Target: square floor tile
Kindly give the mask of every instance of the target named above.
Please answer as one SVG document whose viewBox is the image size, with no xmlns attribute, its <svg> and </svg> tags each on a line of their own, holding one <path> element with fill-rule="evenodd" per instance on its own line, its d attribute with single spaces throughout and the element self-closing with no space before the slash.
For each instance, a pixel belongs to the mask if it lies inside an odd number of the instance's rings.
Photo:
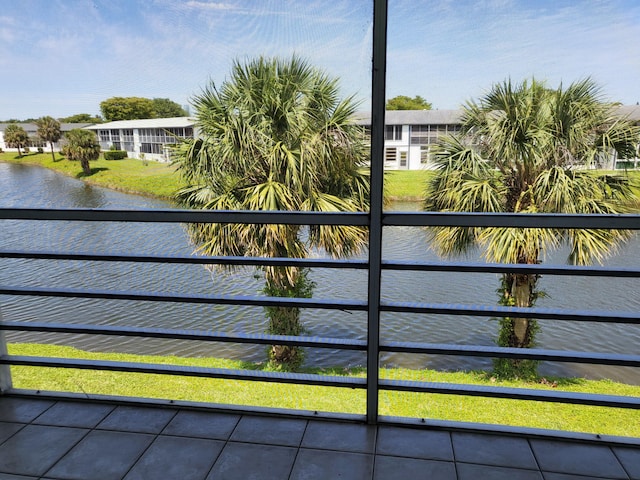
<svg viewBox="0 0 640 480">
<path fill-rule="evenodd" d="M 455 460 L 460 462 L 502 466 L 516 468 L 539 469 L 527 440 L 523 438 L 473 433 L 458 433 L 454 432 L 451 434 L 454 450 Z"/>
<path fill-rule="evenodd" d="M 297 449 L 289 447 L 229 442 L 224 449 L 215 463 L 207 480 L 279 480 L 288 478 L 296 457 Z"/>
<path fill-rule="evenodd" d="M 97 427 L 99 429 L 125 431 L 141 433 L 148 433 L 157 434 L 161 432 L 175 415 L 177 410 L 154 408 L 148 408 L 132 406 L 119 406 L 109 414 Z"/>
<path fill-rule="evenodd" d="M 87 434 L 88 430 L 80 429 L 49 426 L 27 425 L 0 446 L 0 472 L 37 476 L 43 474 Z"/>
<path fill-rule="evenodd" d="M 53 467 L 46 475 L 51 477 L 78 480 L 106 480 L 121 479 L 129 470 L 155 438 L 151 435 L 105 431 L 92 431 Z"/>
<path fill-rule="evenodd" d="M 613 447 L 614 454 L 615 454 L 632 480 L 640 480 L 640 447 L 633 448 L 619 447 Z"/>
<path fill-rule="evenodd" d="M 605 446 L 534 439 L 530 442 L 541 470 L 551 472 L 600 477 L 611 479 L 624 479 L 628 478 L 622 467 L 609 447 Z"/>
<path fill-rule="evenodd" d="M 538 471 L 484 465 L 457 463 L 458 480 L 543 480 L 542 474 Z"/>
<path fill-rule="evenodd" d="M 93 428 L 109 414 L 115 408 L 112 406 L 93 403 L 69 402 L 58 402 L 39 416 L 33 422 L 34 424 L 63 426 L 85 428 Z"/>
<path fill-rule="evenodd" d="M 205 477 L 224 446 L 224 442 L 216 440 L 185 438 L 181 437 L 159 436 L 145 452 L 124 479 L 129 480 L 164 479 L 201 480 Z"/>
<path fill-rule="evenodd" d="M 373 480 L 395 480 L 399 479 L 424 480 L 456 480 L 457 478 L 455 466 L 453 462 L 448 462 L 433 460 L 428 460 L 400 457 L 393 457 L 377 455 L 375 459 Z"/>
<path fill-rule="evenodd" d="M 301 445 L 305 448 L 335 450 L 349 452 L 370 453 L 374 452 L 376 437 L 376 428 L 368 425 L 343 423 L 333 423 L 318 421 L 310 421 L 304 434 Z"/>
<path fill-rule="evenodd" d="M 372 477 L 373 463 L 373 455 L 357 453 L 349 453 L 324 450 L 300 449 L 289 480 L 320 480 L 337 479 L 341 478 L 346 479 L 368 479 Z"/>
<path fill-rule="evenodd" d="M 46 400 L 18 398 L 0 398 L 0 421 L 23 423 L 29 423 L 53 405 L 55 402 Z"/>
<path fill-rule="evenodd" d="M 0 444 L 2 443 L 21 429 L 25 426 L 24 424 L 16 423 L 0 422 Z"/>
<path fill-rule="evenodd" d="M 297 419 L 288 419 L 272 417 L 261 417 L 246 415 L 241 418 L 231 437 L 232 441 L 288 446 L 292 446 L 299 447 L 307 424 L 307 420 Z"/>
<path fill-rule="evenodd" d="M 401 427 L 381 426 L 378 431 L 378 436 L 376 453 L 384 455 L 410 457 L 424 459 L 453 461 L 453 454 L 450 433 L 442 431 L 436 431 L 425 429 L 405 428 Z"/>
<path fill-rule="evenodd" d="M 215 439 L 227 440 L 230 436 L 238 422 L 240 416 L 235 414 L 212 413 L 204 412 L 180 411 L 176 415 L 165 428 L 162 433 L 166 435 L 187 436 Z"/>
</svg>

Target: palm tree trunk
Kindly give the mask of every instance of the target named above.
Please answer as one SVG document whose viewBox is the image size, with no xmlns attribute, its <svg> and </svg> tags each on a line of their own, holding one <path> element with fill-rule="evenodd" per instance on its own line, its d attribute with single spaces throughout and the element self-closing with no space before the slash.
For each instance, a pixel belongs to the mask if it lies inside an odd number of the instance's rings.
<svg viewBox="0 0 640 480">
<path fill-rule="evenodd" d="M 51 143 L 50 141 L 50 146 L 52 158 L 52 161 L 55 162 L 54 146 L 52 141 Z"/>
<path fill-rule="evenodd" d="M 537 295 L 536 288 L 538 276 L 529 274 L 504 274 L 502 279 L 501 300 L 501 305 L 528 308 L 533 306 Z M 536 321 L 528 318 L 515 318 L 507 317 L 500 320 L 500 330 L 497 342 L 499 346 L 515 348 L 529 348 L 533 347 L 538 326 Z M 537 376 L 537 362 L 532 360 L 510 359 L 499 358 L 494 360 L 494 374 L 501 377 L 511 378 L 515 377 L 524 378 L 529 378 Z"/>
<path fill-rule="evenodd" d="M 271 296 L 297 298 L 307 298 L 311 296 L 313 284 L 307 277 L 307 270 L 293 270 L 289 267 L 277 267 L 270 270 L 266 277 L 265 293 Z M 293 307 L 267 307 L 266 310 L 269 321 L 267 333 L 276 335 L 297 336 L 301 334 L 303 330 L 300 320 L 300 309 Z M 269 358 L 271 366 L 279 370 L 294 370 L 301 366 L 304 359 L 304 351 L 300 346 L 272 345 L 269 351 Z"/>
<path fill-rule="evenodd" d="M 81 159 L 80 162 L 85 176 L 87 176 L 91 175 L 91 170 L 89 161 L 85 159 Z"/>
</svg>

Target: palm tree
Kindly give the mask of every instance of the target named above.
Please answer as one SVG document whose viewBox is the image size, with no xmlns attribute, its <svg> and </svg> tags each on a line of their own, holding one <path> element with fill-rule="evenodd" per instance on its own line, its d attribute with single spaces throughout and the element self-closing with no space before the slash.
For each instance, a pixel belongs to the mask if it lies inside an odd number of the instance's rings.
<svg viewBox="0 0 640 480">
<path fill-rule="evenodd" d="M 262 57 L 243 63 L 235 62 L 229 79 L 218 88 L 212 83 L 193 99 L 200 137 L 183 143 L 173 153 L 188 186 L 179 192 L 178 199 L 185 207 L 221 210 L 352 212 L 368 210 L 369 194 L 368 177 L 360 169 L 368 156 L 361 129 L 351 122 L 356 106 L 352 97 L 340 101 L 337 81 L 297 57 L 288 60 Z M 202 254 L 217 255 L 305 258 L 312 248 L 320 248 L 336 257 L 345 257 L 360 251 L 366 243 L 366 229 L 344 226 L 310 226 L 303 238 L 300 225 L 274 225 L 199 224 L 190 226 L 190 235 Z M 264 267 L 265 293 L 272 296 L 309 297 L 313 287 L 305 269 L 290 267 Z M 278 307 L 266 309 L 269 320 L 268 334 L 299 335 L 302 331 L 299 309 Z M 302 349 L 275 345 L 270 350 L 270 361 L 275 367 L 293 369 L 302 363 Z"/>
<path fill-rule="evenodd" d="M 92 132 L 88 130 L 78 129 L 72 129 L 65 135 L 68 141 L 67 150 L 69 159 L 80 161 L 85 176 L 91 175 L 90 161 L 97 160 L 100 154 L 100 146 L 97 141 L 96 135 Z"/>
<path fill-rule="evenodd" d="M 37 128 L 37 135 L 45 142 L 49 142 L 51 150 L 52 159 L 55 163 L 54 145 L 61 137 L 60 122 L 49 116 L 45 116 L 36 121 Z"/>
<path fill-rule="evenodd" d="M 14 123 L 10 123 L 6 128 L 4 134 L 5 142 L 8 147 L 13 148 L 17 148 L 19 157 L 22 156 L 21 148 L 26 146 L 29 142 L 29 138 L 27 133 L 24 128 L 19 125 Z"/>
<path fill-rule="evenodd" d="M 430 211 L 544 213 L 614 214 L 628 212 L 627 205 L 636 197 L 625 179 L 595 172 L 587 167 L 597 166 L 615 154 L 631 158 L 640 138 L 639 130 L 630 122 L 615 115 L 615 105 L 604 101 L 597 85 L 589 78 L 554 90 L 535 80 L 514 85 L 509 81 L 496 85 L 477 102 L 470 102 L 464 108 L 460 136 L 444 138 L 435 155 L 438 170 L 427 187 L 425 209 Z M 627 231 L 591 229 L 540 229 L 439 227 L 432 230 L 432 241 L 442 255 L 457 255 L 479 245 L 490 262 L 518 264 L 538 264 L 546 253 L 564 243 L 570 247 L 569 261 L 574 264 L 600 262 L 631 234 Z M 501 305 L 531 307 L 542 293 L 537 290 L 538 275 L 504 273 L 499 290 Z M 535 321 L 522 318 L 502 319 L 498 345 L 527 348 L 533 346 L 537 325 Z M 497 375 L 535 375 L 535 362 L 499 359 L 496 363 Z"/>
</svg>

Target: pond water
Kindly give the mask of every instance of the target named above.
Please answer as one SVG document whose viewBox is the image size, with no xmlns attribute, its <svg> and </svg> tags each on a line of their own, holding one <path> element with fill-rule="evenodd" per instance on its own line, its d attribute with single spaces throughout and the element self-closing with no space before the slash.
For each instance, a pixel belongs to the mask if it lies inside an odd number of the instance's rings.
<svg viewBox="0 0 640 480">
<path fill-rule="evenodd" d="M 200 266 L 40 260 L 0 259 L 0 284 L 16 286 L 79 288 L 194 294 L 260 294 L 263 283 L 253 268 L 214 273 Z M 266 325 L 262 308 L 79 299 L 0 296 L 0 312 L 5 320 L 122 325 L 250 333 L 263 333 Z M 42 250 L 107 253 L 187 255 L 194 251 L 181 224 L 157 224 L 3 221 L 0 227 L 0 248 L 4 250 Z M 98 188 L 48 170 L 30 166 L 0 163 L 0 207 L 96 208 L 173 208 L 168 202 Z M 382 295 L 387 300 L 496 305 L 499 276 L 494 274 L 383 272 Z M 258 361 L 265 359 L 265 346 L 74 335 L 10 333 L 9 341 L 33 341 L 72 345 L 87 350 L 221 357 Z M 381 340 L 493 345 L 498 323 L 490 318 L 383 313 L 381 319 Z M 577 309 L 639 311 L 638 280 L 543 276 L 539 285 L 548 295 L 538 301 L 538 306 Z M 542 348 L 637 354 L 640 343 L 640 326 L 542 321 L 538 342 Z M 302 316 L 308 336 L 366 339 L 366 313 L 304 309 Z M 314 298 L 366 299 L 367 279 L 364 271 L 316 269 L 310 273 L 315 285 Z M 385 227 L 383 238 L 384 259 L 436 260 L 422 229 L 411 227 Z M 491 359 L 399 354 L 382 355 L 381 364 L 417 368 L 434 368 L 446 370 L 490 368 Z M 639 369 L 605 366 L 545 363 L 541 365 L 541 374 L 608 378 L 640 385 Z M 306 356 L 307 365 L 330 366 L 365 365 L 363 353 L 311 348 Z M 637 267 L 640 263 L 640 243 L 636 237 L 607 262 L 611 265 Z M 545 263 L 565 264 L 566 251 L 551 252 Z M 416 210 L 416 204 L 394 204 L 394 210 Z M 468 258 L 477 262 L 479 254 L 472 254 Z"/>
</svg>

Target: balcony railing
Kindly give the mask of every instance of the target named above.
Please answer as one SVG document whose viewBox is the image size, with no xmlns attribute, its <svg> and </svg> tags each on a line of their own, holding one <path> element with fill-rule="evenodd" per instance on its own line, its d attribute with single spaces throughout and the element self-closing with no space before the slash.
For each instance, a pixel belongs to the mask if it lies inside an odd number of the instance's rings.
<svg viewBox="0 0 640 480">
<path fill-rule="evenodd" d="M 624 268 L 456 263 L 432 263 L 405 261 L 384 261 L 379 248 L 375 259 L 371 248 L 368 260 L 358 260 L 132 255 L 6 250 L 0 251 L 0 258 L 40 259 L 49 261 L 72 260 L 111 262 L 247 265 L 255 266 L 294 265 L 299 267 L 367 270 L 369 275 L 369 295 L 364 299 L 282 298 L 278 297 L 171 294 L 158 292 L 114 291 L 0 285 L 0 295 L 81 298 L 205 304 L 296 307 L 333 310 L 343 315 L 351 310 L 368 312 L 368 340 L 241 334 L 186 330 L 39 322 L 15 322 L 5 318 L 0 324 L 0 331 L 52 332 L 238 343 L 292 345 L 307 347 L 363 351 L 367 357 L 367 377 L 363 378 L 242 370 L 231 370 L 134 363 L 8 355 L 5 344 L 0 344 L 0 385 L 5 391 L 11 388 L 10 365 L 102 370 L 339 387 L 366 390 L 367 406 L 366 418 L 369 423 L 379 422 L 378 395 L 380 391 L 389 390 L 530 400 L 636 409 L 640 408 L 640 398 L 635 397 L 511 388 L 380 379 L 379 357 L 382 352 L 523 359 L 636 367 L 640 367 L 640 355 L 629 354 L 508 348 L 495 346 L 438 344 L 380 341 L 380 313 L 385 312 L 409 312 L 418 314 L 532 318 L 558 321 L 597 322 L 638 325 L 640 320 L 639 312 L 600 311 L 426 303 L 380 300 L 380 271 L 398 270 L 502 273 L 506 272 L 620 278 L 639 278 L 640 270 Z M 332 214 L 293 212 L 244 212 L 157 210 L 26 209 L 0 208 L 0 220 L 107 222 L 190 222 L 267 223 L 306 225 L 351 225 L 371 227 L 370 214 Z M 380 216 L 381 226 L 459 226 L 478 227 L 501 226 L 520 228 L 603 228 L 640 230 L 640 216 L 475 214 L 383 212 Z M 378 292 L 377 298 L 372 298 L 371 292 Z"/>
</svg>

